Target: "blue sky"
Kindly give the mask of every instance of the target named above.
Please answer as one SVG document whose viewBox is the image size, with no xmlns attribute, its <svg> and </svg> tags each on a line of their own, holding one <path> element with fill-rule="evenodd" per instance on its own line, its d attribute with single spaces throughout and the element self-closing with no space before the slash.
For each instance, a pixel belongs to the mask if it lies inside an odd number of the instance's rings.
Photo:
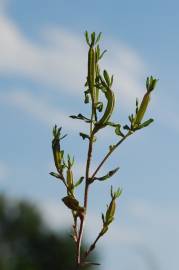
<svg viewBox="0 0 179 270">
<path fill-rule="evenodd" d="M 1 123 L 0 158 L 0 190 L 8 195 L 25 198 L 38 202 L 46 220 L 54 227 L 70 224 L 70 216 L 60 200 L 64 193 L 63 187 L 49 176 L 48 172 L 54 169 L 51 150 L 51 129 L 55 123 L 64 128 L 69 135 L 64 142 L 64 147 L 68 153 L 74 154 L 76 159 L 76 175 L 83 173 L 86 144 L 78 137 L 78 132 L 87 128 L 81 124 L 68 119 L 68 115 L 87 111 L 83 103 L 82 93 L 86 75 L 87 48 L 83 34 L 85 30 L 103 32 L 101 46 L 108 51 L 101 65 L 115 75 L 115 87 L 117 102 L 114 118 L 126 123 L 128 114 L 134 110 L 136 96 L 141 98 L 145 90 L 145 80 L 148 75 L 153 75 L 160 79 L 153 97 L 147 116 L 155 118 L 154 124 L 148 128 L 137 133 L 125 142 L 104 167 L 104 172 L 119 165 L 120 173 L 107 183 L 97 184 L 92 187 L 88 223 L 87 227 L 89 241 L 94 238 L 100 225 L 100 212 L 104 211 L 111 183 L 123 187 L 123 195 L 118 204 L 118 215 L 108 234 L 99 246 L 104 256 L 103 270 L 120 268 L 127 270 L 134 269 L 173 270 L 178 268 L 179 233 L 178 198 L 178 177 L 179 173 L 178 162 L 179 110 L 177 102 L 179 98 L 178 90 L 179 48 L 178 28 L 179 20 L 179 5 L 177 1 L 120 1 L 44 1 L 0 0 L 0 119 Z M 106 135 L 100 135 L 93 161 L 93 168 L 95 168 L 110 143 L 114 142 L 116 138 L 108 131 Z"/>
</svg>

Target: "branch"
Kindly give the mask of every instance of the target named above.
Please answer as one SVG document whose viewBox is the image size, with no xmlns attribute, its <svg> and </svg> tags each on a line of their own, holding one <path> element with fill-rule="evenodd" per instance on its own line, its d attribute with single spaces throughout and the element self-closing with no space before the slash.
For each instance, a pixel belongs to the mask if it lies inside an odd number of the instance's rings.
<svg viewBox="0 0 179 270">
<path fill-rule="evenodd" d="M 132 134 L 130 130 L 117 144 L 112 147 L 103 159 L 94 172 L 90 179 L 91 179 L 91 183 L 94 179 L 94 178 L 103 165 L 106 161 L 116 149 L 121 143 L 122 145 L 122 141 L 123 143 L 127 138 L 128 137 Z"/>
</svg>

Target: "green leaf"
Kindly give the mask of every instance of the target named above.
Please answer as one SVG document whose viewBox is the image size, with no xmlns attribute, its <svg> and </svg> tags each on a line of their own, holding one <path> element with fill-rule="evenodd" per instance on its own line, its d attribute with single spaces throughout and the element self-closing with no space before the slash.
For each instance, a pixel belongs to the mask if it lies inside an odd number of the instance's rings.
<svg viewBox="0 0 179 270">
<path fill-rule="evenodd" d="M 96 106 L 96 109 L 100 112 L 102 112 L 103 108 L 103 103 L 102 102 L 98 102 Z"/>
<path fill-rule="evenodd" d="M 91 35 L 91 45 L 92 47 L 95 43 L 95 32 L 92 32 Z"/>
<path fill-rule="evenodd" d="M 118 124 L 111 122 L 107 122 L 107 125 L 115 128 L 115 134 L 119 136 L 124 137 L 124 135 L 121 130 L 121 124 L 118 123 Z"/>
<path fill-rule="evenodd" d="M 103 213 L 102 212 L 102 217 L 103 225 L 105 222 L 105 218 Z"/>
<path fill-rule="evenodd" d="M 101 91 L 105 93 L 105 89 L 104 91 L 102 88 L 103 85 L 104 89 L 108 86 L 107 85 L 101 75 L 99 75 L 100 85 L 100 87 Z"/>
<path fill-rule="evenodd" d="M 154 118 L 153 120 L 152 118 L 148 120 L 143 123 L 139 126 L 139 129 L 149 126 L 150 124 L 154 122 Z"/>
<path fill-rule="evenodd" d="M 50 176 L 51 175 L 56 178 L 60 179 L 60 175 L 54 172 L 50 172 Z"/>
<path fill-rule="evenodd" d="M 110 82 L 110 88 L 112 86 L 114 77 L 112 74 Z"/>
<path fill-rule="evenodd" d="M 119 167 L 115 168 L 115 169 L 110 171 L 105 175 L 101 177 L 95 177 L 94 179 L 96 180 L 103 181 L 108 179 L 114 175 L 119 169 Z"/>
<path fill-rule="evenodd" d="M 98 63 L 100 56 L 100 48 L 98 44 L 95 50 L 96 56 L 96 60 Z"/>
<path fill-rule="evenodd" d="M 108 86 L 110 86 L 110 81 L 111 81 L 107 71 L 105 69 L 103 72 L 103 75 Z"/>
<path fill-rule="evenodd" d="M 121 125 L 119 124 L 117 124 L 115 128 L 115 131 L 116 135 L 123 137 L 124 137 L 124 135 L 121 130 Z"/>
<path fill-rule="evenodd" d="M 156 86 L 156 85 L 158 81 L 159 80 L 152 77 L 154 76 L 149 76 L 151 77 L 147 77 L 146 82 L 146 87 L 148 92 L 149 92 L 153 91 Z"/>
<path fill-rule="evenodd" d="M 130 130 L 130 127 L 128 125 L 124 125 L 123 128 L 123 129 L 128 130 Z"/>
<path fill-rule="evenodd" d="M 97 44 L 99 41 L 101 37 L 102 33 L 103 32 L 100 32 L 97 37 L 96 40 L 95 44 Z"/>
<path fill-rule="evenodd" d="M 134 118 L 133 114 L 132 114 L 128 116 L 128 118 L 131 124 L 133 123 L 134 119 Z"/>
<path fill-rule="evenodd" d="M 87 31 L 85 31 L 85 36 L 87 44 L 90 46 L 89 36 Z"/>
<path fill-rule="evenodd" d="M 114 195 L 115 199 L 121 196 L 122 192 L 122 189 L 120 188 L 119 187 L 115 193 L 114 191 Z"/>
<path fill-rule="evenodd" d="M 139 101 L 137 97 L 136 100 L 136 108 L 135 112 L 137 115 L 139 108 Z"/>
<path fill-rule="evenodd" d="M 87 118 L 81 114 L 77 114 L 79 115 L 73 115 L 69 116 L 70 118 L 75 119 L 82 120 L 86 122 L 87 123 L 91 123 L 91 120 L 88 118 Z"/>
<path fill-rule="evenodd" d="M 81 136 L 83 140 L 88 139 L 90 140 L 90 136 L 84 133 L 80 132 L 79 135 Z"/>
<path fill-rule="evenodd" d="M 76 188 L 77 187 L 83 182 L 84 178 L 83 176 L 81 177 L 80 178 L 75 184 L 74 187 Z"/>
<path fill-rule="evenodd" d="M 86 262 L 82 262 L 81 261 L 80 266 L 84 268 L 89 268 L 89 266 L 96 265 L 97 266 L 98 265 L 99 266 L 101 264 L 92 262 L 84 261 Z"/>
<path fill-rule="evenodd" d="M 89 103 L 90 99 L 90 98 L 89 94 L 85 94 L 85 98 L 84 103 L 87 104 Z"/>
<path fill-rule="evenodd" d="M 114 197 L 113 186 L 111 185 L 110 193 L 111 195 L 112 200 Z"/>
<path fill-rule="evenodd" d="M 75 160 L 73 155 L 72 159 L 69 154 L 67 154 L 68 166 L 68 168 L 72 167 L 74 164 L 74 162 Z"/>
<path fill-rule="evenodd" d="M 90 97 L 90 92 L 88 88 L 85 92 L 84 90 L 85 98 L 84 102 L 85 104 L 89 103 Z"/>
<path fill-rule="evenodd" d="M 107 51 L 108 50 L 104 50 L 99 57 L 99 60 L 102 58 Z"/>
</svg>

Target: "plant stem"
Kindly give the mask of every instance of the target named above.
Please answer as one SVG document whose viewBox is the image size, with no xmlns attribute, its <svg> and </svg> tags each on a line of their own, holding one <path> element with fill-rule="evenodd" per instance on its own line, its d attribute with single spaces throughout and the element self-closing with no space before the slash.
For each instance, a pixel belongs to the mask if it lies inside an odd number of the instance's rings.
<svg viewBox="0 0 179 270">
<path fill-rule="evenodd" d="M 92 148 L 93 138 L 93 134 L 91 134 L 90 140 L 88 153 L 88 157 L 86 169 L 86 182 L 85 191 L 84 204 L 85 210 L 87 207 L 88 197 L 89 179 L 89 169 L 91 160 Z M 96 169 L 92 176 L 90 177 L 90 181 L 92 181 L 96 175 L 97 173 L 106 161 L 118 146 L 124 142 L 126 138 L 130 136 L 132 134 L 130 130 L 115 146 L 111 149 L 109 151 L 103 159 L 99 165 Z M 100 238 L 101 236 L 100 232 L 99 234 L 93 243 L 84 255 L 83 260 L 88 256 L 93 249 L 94 249 L 97 242 Z M 84 223 L 84 221 L 85 217 L 82 218 L 79 235 L 82 238 Z M 79 254 L 79 264 L 81 261 L 80 255 Z M 80 243 L 81 245 L 81 242 Z"/>
<path fill-rule="evenodd" d="M 85 212 L 83 216 L 81 216 L 80 223 L 80 227 L 77 242 L 77 255 L 76 259 L 77 269 L 81 262 L 81 245 L 83 234 L 85 218 L 87 210 L 88 202 L 88 197 L 89 183 L 90 185 L 89 178 L 89 173 L 91 161 L 92 154 L 93 144 L 94 135 L 92 131 L 93 125 L 92 126 L 93 114 L 93 107 L 92 110 L 91 116 L 90 131 L 90 136 L 88 150 L 86 168 L 86 174 L 85 178 L 86 180 L 85 184 L 84 201 L 84 206 Z"/>
<path fill-rule="evenodd" d="M 89 255 L 93 249 L 95 249 L 96 244 L 100 238 L 101 236 L 100 232 L 99 234 L 95 240 L 91 245 L 84 255 L 83 259 L 85 259 L 88 255 L 89 257 Z"/>
<path fill-rule="evenodd" d="M 91 181 L 92 181 L 100 169 L 106 161 L 110 156 L 123 141 L 132 134 L 130 130 L 118 143 L 114 145 L 112 149 L 109 150 L 109 151 L 105 156 L 101 162 L 96 169 L 91 177 Z"/>
</svg>

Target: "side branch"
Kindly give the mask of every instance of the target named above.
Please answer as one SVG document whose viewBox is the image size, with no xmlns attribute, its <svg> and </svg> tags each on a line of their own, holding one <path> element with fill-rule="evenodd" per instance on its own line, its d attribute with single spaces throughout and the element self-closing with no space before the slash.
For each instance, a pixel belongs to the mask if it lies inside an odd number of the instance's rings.
<svg viewBox="0 0 179 270">
<path fill-rule="evenodd" d="M 94 178 L 103 165 L 110 156 L 116 149 L 121 143 L 122 145 L 122 141 L 123 143 L 127 138 L 128 137 L 132 134 L 130 130 L 119 142 L 112 147 L 103 159 L 99 165 L 96 169 L 91 177 L 91 180 L 92 182 Z"/>
</svg>

